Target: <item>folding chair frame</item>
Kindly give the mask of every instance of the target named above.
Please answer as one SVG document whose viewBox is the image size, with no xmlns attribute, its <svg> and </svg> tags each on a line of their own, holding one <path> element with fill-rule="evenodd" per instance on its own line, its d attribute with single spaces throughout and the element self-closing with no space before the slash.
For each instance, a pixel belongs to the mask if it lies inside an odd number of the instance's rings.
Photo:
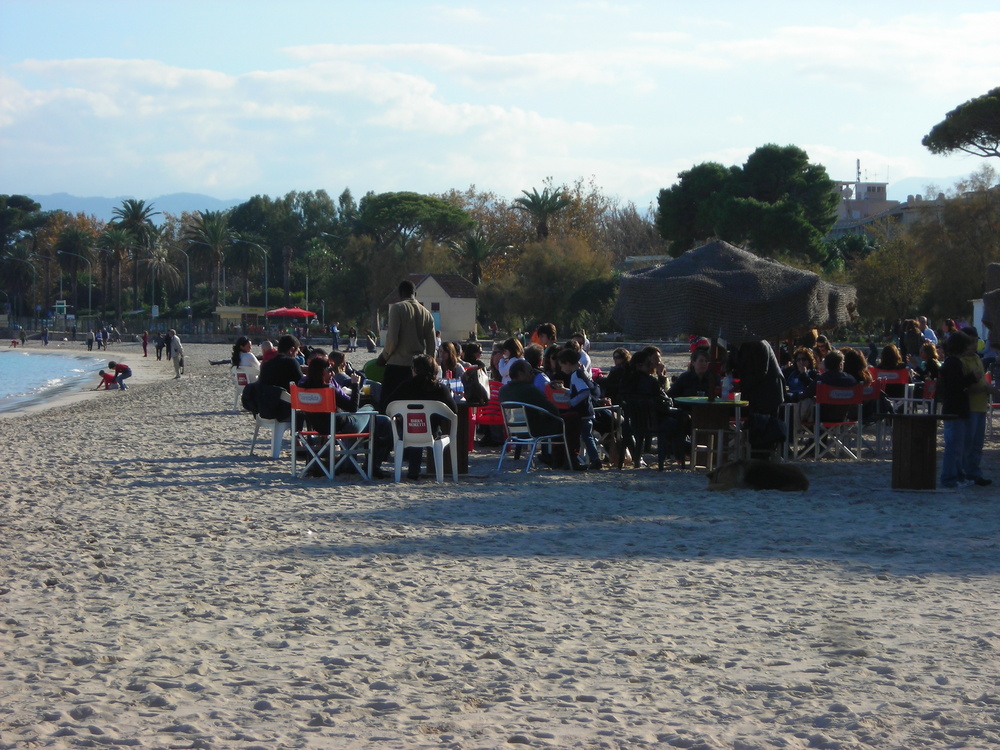
<svg viewBox="0 0 1000 750">
<path fill-rule="evenodd" d="M 337 470 L 347 462 L 354 466 L 358 474 L 366 481 L 372 480 L 374 451 L 373 441 L 375 412 L 358 412 L 354 415 L 366 419 L 366 425 L 357 433 L 336 433 L 336 392 L 332 388 L 304 389 L 292 383 L 289 390 L 292 409 L 292 432 L 293 442 L 291 464 L 291 476 L 304 477 L 311 467 L 316 466 L 331 482 Z M 316 431 L 296 428 L 297 412 L 329 414 L 329 430 L 326 436 Z M 304 466 L 298 470 L 297 452 L 299 447 L 303 447 L 309 457 Z M 363 466 L 357 459 L 367 453 L 367 466 Z"/>
<path fill-rule="evenodd" d="M 835 386 L 819 383 L 816 389 L 816 399 L 814 417 L 814 458 L 817 460 L 826 456 L 836 458 L 843 454 L 851 460 L 860 460 L 862 441 L 862 423 L 863 385 L 847 386 Z M 826 405 L 855 408 L 855 418 L 836 421 L 822 421 L 820 417 L 822 407 Z M 849 444 L 853 442 L 853 449 Z"/>
<path fill-rule="evenodd" d="M 560 417 L 561 432 L 542 435 L 534 435 L 527 418 L 530 413 L 544 414 L 548 418 L 556 418 L 550 412 L 537 406 L 521 402 L 509 401 L 500 404 L 505 426 L 507 437 L 501 449 L 497 472 L 501 471 L 508 446 L 531 446 L 524 469 L 525 475 L 529 472 L 539 444 L 546 444 L 552 452 L 557 442 L 561 442 L 565 453 L 567 469 L 573 465 L 565 432 L 565 426 Z"/>
</svg>

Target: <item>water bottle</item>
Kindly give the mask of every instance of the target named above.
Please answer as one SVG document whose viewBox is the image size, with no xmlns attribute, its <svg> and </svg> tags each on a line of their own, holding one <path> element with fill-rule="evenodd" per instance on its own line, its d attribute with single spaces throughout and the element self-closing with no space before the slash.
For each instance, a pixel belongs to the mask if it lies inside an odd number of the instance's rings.
<svg viewBox="0 0 1000 750">
<path fill-rule="evenodd" d="M 733 389 L 733 378 L 727 374 L 722 381 L 721 392 L 721 398 L 724 400 L 728 400 Z"/>
</svg>

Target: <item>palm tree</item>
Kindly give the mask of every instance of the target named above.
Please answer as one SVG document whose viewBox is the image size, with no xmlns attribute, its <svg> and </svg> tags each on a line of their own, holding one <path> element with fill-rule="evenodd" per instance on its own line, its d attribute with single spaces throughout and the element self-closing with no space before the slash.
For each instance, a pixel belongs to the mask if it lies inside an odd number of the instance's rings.
<svg viewBox="0 0 1000 750">
<path fill-rule="evenodd" d="M 547 238 L 549 233 L 548 220 L 570 205 L 572 201 L 559 190 L 551 191 L 546 186 L 540 195 L 534 187 L 531 193 L 522 191 L 525 197 L 514 199 L 515 208 L 525 211 L 533 217 L 536 227 L 536 233 L 538 241 L 542 241 Z"/>
<path fill-rule="evenodd" d="M 120 207 L 116 207 L 113 211 L 114 223 L 129 232 L 133 240 L 130 246 L 133 274 L 133 307 L 137 306 L 139 302 L 138 261 L 142 255 L 147 254 L 155 235 L 155 228 L 152 222 L 152 217 L 161 213 L 153 210 L 153 204 L 147 205 L 145 201 L 133 199 L 125 199 Z"/>
<path fill-rule="evenodd" d="M 150 277 L 151 285 L 151 304 L 157 304 L 156 285 L 158 277 L 167 287 L 174 288 L 180 283 L 181 277 L 179 269 L 170 259 L 169 249 L 162 243 L 155 240 L 150 249 L 149 256 L 141 261 L 144 265 Z M 157 240 L 161 232 L 157 230 Z"/>
<path fill-rule="evenodd" d="M 263 270 L 267 257 L 267 251 L 263 246 L 259 238 L 252 240 L 248 238 L 253 235 L 242 234 L 234 236 L 234 242 L 226 257 L 231 260 L 231 265 L 241 270 L 243 277 L 243 295 L 246 305 L 250 305 L 250 279 Z"/>
<path fill-rule="evenodd" d="M 108 265 L 115 268 L 116 290 L 116 311 L 115 320 L 120 324 L 122 320 L 122 268 L 129 256 L 130 249 L 133 242 L 133 238 L 130 232 L 119 225 L 110 225 L 103 233 L 99 239 L 99 245 L 107 255 Z"/>
<path fill-rule="evenodd" d="M 482 279 L 484 266 L 495 256 L 510 249 L 511 246 L 498 243 L 485 235 L 479 228 L 465 234 L 459 241 L 450 241 L 448 245 L 460 260 L 468 267 L 472 283 L 478 287 Z"/>
<path fill-rule="evenodd" d="M 79 273 L 83 268 L 85 262 L 91 260 L 91 248 L 93 244 L 93 236 L 91 232 L 78 226 L 69 226 L 62 231 L 58 237 L 55 244 L 56 256 L 59 260 L 60 266 L 68 268 L 71 272 L 71 292 L 73 299 L 74 313 L 79 315 L 78 285 Z"/>
<path fill-rule="evenodd" d="M 222 267 L 227 254 L 238 236 L 228 225 L 227 215 L 221 211 L 206 211 L 196 213 L 192 224 L 187 228 L 186 237 L 191 246 L 201 248 L 208 262 L 214 268 L 214 274 L 212 298 L 214 307 L 219 305 L 221 283 L 220 285 Z"/>
</svg>

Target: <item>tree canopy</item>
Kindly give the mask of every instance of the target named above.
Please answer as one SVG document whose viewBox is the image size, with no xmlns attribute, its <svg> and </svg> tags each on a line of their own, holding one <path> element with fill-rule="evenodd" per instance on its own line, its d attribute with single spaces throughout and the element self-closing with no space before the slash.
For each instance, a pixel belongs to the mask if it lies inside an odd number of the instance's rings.
<svg viewBox="0 0 1000 750">
<path fill-rule="evenodd" d="M 5 253 L 22 234 L 29 233 L 43 226 L 48 219 L 48 215 L 40 211 L 40 204 L 23 195 L 0 195 L 0 254 Z"/>
<path fill-rule="evenodd" d="M 809 162 L 807 153 L 798 147 L 769 144 L 754 150 L 742 167 L 728 167 L 712 162 L 697 165 L 679 175 L 679 183 L 659 193 L 657 226 L 662 236 L 671 243 L 671 254 L 677 256 L 701 242 L 716 237 L 738 245 L 745 245 L 758 254 L 771 257 L 799 256 L 818 263 L 825 259 L 824 237 L 835 221 L 837 200 L 833 183 L 823 166 Z"/>
<path fill-rule="evenodd" d="M 379 194 L 368 194 L 360 202 L 356 228 L 358 234 L 371 237 L 381 249 L 395 245 L 405 253 L 412 240 L 418 241 L 446 242 L 462 232 L 473 228 L 474 222 L 465 211 L 439 198 L 412 192 L 390 192 Z"/>
<path fill-rule="evenodd" d="M 943 121 L 934 126 L 928 135 L 922 139 L 922 144 L 934 154 L 949 154 L 955 151 L 959 151 L 982 157 L 1000 157 L 1000 86 L 983 95 L 967 101 L 948 113 Z"/>
<path fill-rule="evenodd" d="M 542 241 L 549 236 L 549 220 L 570 205 L 571 201 L 561 190 L 551 190 L 547 186 L 540 194 L 535 187 L 530 193 L 522 190 L 523 196 L 514 200 L 515 207 L 528 213 L 535 221 L 537 241 Z"/>
</svg>

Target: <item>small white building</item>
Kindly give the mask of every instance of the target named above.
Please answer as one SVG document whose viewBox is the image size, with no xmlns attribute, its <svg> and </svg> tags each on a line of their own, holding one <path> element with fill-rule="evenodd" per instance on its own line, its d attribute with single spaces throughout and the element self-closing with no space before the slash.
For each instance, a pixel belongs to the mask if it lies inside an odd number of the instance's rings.
<svg viewBox="0 0 1000 750">
<path fill-rule="evenodd" d="M 475 285 L 460 275 L 454 274 L 412 274 L 407 277 L 413 282 L 416 289 L 416 299 L 431 312 L 435 322 L 435 329 L 441 331 L 442 341 L 466 341 L 476 330 L 477 304 L 477 291 Z M 388 306 L 400 300 L 398 291 L 394 290 L 380 305 L 380 310 L 387 310 Z"/>
</svg>

